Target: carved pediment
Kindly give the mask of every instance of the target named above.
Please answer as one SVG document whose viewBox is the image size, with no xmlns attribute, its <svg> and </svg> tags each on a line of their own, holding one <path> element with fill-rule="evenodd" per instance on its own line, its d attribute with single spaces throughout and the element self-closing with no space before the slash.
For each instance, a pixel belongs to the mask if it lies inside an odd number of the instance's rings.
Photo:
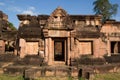
<svg viewBox="0 0 120 80">
<path fill-rule="evenodd" d="M 59 7 L 57 9 L 53 11 L 53 12 L 48 19 L 48 23 L 47 23 L 46 27 L 53 29 L 71 29 L 72 27 L 72 22 L 69 16 L 66 11 Z"/>
</svg>

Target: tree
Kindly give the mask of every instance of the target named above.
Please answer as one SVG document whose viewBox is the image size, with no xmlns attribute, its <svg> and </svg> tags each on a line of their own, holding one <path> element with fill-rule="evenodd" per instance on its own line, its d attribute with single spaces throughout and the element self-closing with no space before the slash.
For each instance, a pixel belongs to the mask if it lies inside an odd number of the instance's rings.
<svg viewBox="0 0 120 80">
<path fill-rule="evenodd" d="M 14 25 L 10 22 L 8 22 L 8 24 L 11 30 L 17 30 Z"/>
<path fill-rule="evenodd" d="M 111 18 L 112 16 L 117 14 L 117 12 L 118 4 L 112 4 L 108 1 L 110 0 L 97 0 L 93 2 L 94 8 L 93 9 L 96 14 L 101 15 L 102 15 L 102 18 L 103 22 L 106 20 Z"/>
</svg>

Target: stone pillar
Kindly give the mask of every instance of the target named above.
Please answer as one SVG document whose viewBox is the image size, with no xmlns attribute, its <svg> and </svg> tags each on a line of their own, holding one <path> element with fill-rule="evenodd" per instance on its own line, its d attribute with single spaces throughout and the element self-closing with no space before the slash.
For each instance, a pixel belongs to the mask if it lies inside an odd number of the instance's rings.
<svg viewBox="0 0 120 80">
<path fill-rule="evenodd" d="M 90 48 L 94 50 L 91 52 L 94 52 L 90 54 L 93 54 L 94 57 L 99 57 L 100 56 L 99 52 L 100 54 L 99 49 L 100 51 L 99 45 L 100 47 L 99 39 L 95 39 L 94 41 L 93 39 L 93 46 L 90 46 L 94 48 Z"/>
<path fill-rule="evenodd" d="M 45 54 L 45 62 L 48 62 L 48 47 L 49 41 L 48 43 L 48 38 L 45 38 L 45 50 L 44 48 L 45 52 L 44 50 Z"/>
<path fill-rule="evenodd" d="M 6 53 L 5 52 L 5 44 L 4 40 L 0 40 L 0 54 Z"/>
<path fill-rule="evenodd" d="M 71 58 L 70 49 L 70 38 L 68 36 L 67 43 L 67 65 L 70 65 L 70 56 Z"/>
<path fill-rule="evenodd" d="M 20 39 L 19 45 L 20 47 L 20 58 L 24 58 L 26 54 L 25 51 L 26 51 L 25 47 L 26 49 L 26 41 L 24 39 Z"/>
<path fill-rule="evenodd" d="M 25 53 L 25 46 L 21 46 L 20 49 L 20 58 L 24 58 L 26 54 Z"/>
<path fill-rule="evenodd" d="M 49 38 L 49 45 L 48 43 L 49 47 L 49 52 L 48 53 L 49 55 L 48 60 L 48 64 L 51 65 L 53 64 L 53 55 L 52 51 L 53 47 L 52 44 L 52 40 L 53 39 Z"/>
<path fill-rule="evenodd" d="M 111 56 L 111 53 L 110 50 L 111 52 L 110 47 L 110 40 L 108 38 L 107 43 L 107 50 L 108 56 Z"/>
<path fill-rule="evenodd" d="M 91 22 L 91 25 L 95 25 L 95 21 L 93 19 Z"/>
<path fill-rule="evenodd" d="M 17 49 L 15 47 L 14 51 L 14 55 L 18 56 L 17 55 Z"/>
<path fill-rule="evenodd" d="M 75 53 L 74 50 L 75 45 L 74 42 L 75 42 L 74 39 L 74 38 L 76 34 L 76 30 L 72 30 L 74 31 L 71 31 L 70 36 L 71 37 L 70 40 L 70 44 L 71 56 L 71 60 L 75 58 L 75 54 L 73 53 Z"/>
<path fill-rule="evenodd" d="M 100 25 L 99 22 L 101 22 L 97 19 L 95 19 L 95 25 Z"/>
<path fill-rule="evenodd" d="M 44 47 L 45 43 L 44 45 L 45 41 L 44 43 L 42 39 L 40 39 L 38 45 L 39 45 L 38 49 L 38 53 L 41 57 L 45 57 Z"/>
<path fill-rule="evenodd" d="M 70 43 L 71 45 L 70 46 L 71 54 L 71 58 L 74 58 L 74 37 L 71 37 Z"/>
<path fill-rule="evenodd" d="M 90 18 L 88 17 L 86 17 L 86 25 L 90 25 Z"/>
<path fill-rule="evenodd" d="M 70 42 L 70 47 L 73 52 L 74 49 L 74 38 L 72 36 Z"/>
</svg>

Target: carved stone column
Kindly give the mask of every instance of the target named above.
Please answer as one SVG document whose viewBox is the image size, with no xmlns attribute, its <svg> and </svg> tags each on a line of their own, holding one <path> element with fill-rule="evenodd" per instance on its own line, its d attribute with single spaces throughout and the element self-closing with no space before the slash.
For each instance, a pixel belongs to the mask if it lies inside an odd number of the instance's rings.
<svg viewBox="0 0 120 80">
<path fill-rule="evenodd" d="M 107 50 L 108 56 L 111 56 L 110 49 L 110 42 L 111 41 L 107 40 Z"/>
<path fill-rule="evenodd" d="M 74 39 L 76 34 L 76 30 L 72 30 L 70 34 L 70 38 L 71 36 L 70 40 L 70 44 L 71 56 L 71 60 L 75 58 L 75 55 L 74 52 L 75 54 L 74 49 L 75 46 L 74 41 L 75 43 Z"/>
<path fill-rule="evenodd" d="M 74 37 L 71 37 L 70 40 L 70 46 L 71 54 L 71 58 L 74 58 Z"/>
<path fill-rule="evenodd" d="M 45 57 L 45 62 L 48 62 L 48 53 L 49 47 L 48 43 L 49 45 L 48 34 L 48 29 L 43 29 L 43 34 L 45 38 L 45 42 L 44 49 L 45 55 L 44 53 Z"/>
<path fill-rule="evenodd" d="M 25 50 L 26 52 L 26 41 L 24 39 L 20 39 L 20 43 L 19 41 L 20 45 L 19 43 L 20 47 L 20 58 L 24 58 L 26 54 Z"/>
<path fill-rule="evenodd" d="M 111 53 L 110 44 L 111 46 L 109 38 L 109 34 L 107 34 L 107 50 L 108 56 L 111 56 Z"/>
<path fill-rule="evenodd" d="M 17 55 L 17 49 L 15 47 L 14 51 L 14 55 Z"/>
<path fill-rule="evenodd" d="M 52 51 L 53 47 L 52 44 L 52 40 L 53 39 L 49 38 L 49 45 L 48 43 L 49 47 L 48 45 L 49 49 L 49 53 L 48 51 L 49 56 L 47 57 L 49 57 L 48 62 L 49 66 L 50 65 L 54 64 L 52 63 L 53 61 L 53 55 Z"/>
<path fill-rule="evenodd" d="M 71 57 L 70 50 L 70 38 L 68 36 L 67 43 L 67 65 L 71 64 L 70 63 L 70 55 Z"/>
<path fill-rule="evenodd" d="M 0 54 L 4 54 L 5 52 L 5 44 L 4 40 L 0 40 Z"/>
<path fill-rule="evenodd" d="M 49 47 L 48 43 L 49 45 L 48 38 L 45 38 L 45 52 L 44 50 L 45 54 L 45 61 L 48 62 L 48 45 Z"/>
</svg>

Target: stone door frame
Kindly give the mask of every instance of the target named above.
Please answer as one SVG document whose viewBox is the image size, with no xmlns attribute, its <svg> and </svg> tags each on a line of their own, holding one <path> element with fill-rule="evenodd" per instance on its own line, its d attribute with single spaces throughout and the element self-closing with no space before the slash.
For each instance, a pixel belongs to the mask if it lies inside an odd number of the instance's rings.
<svg viewBox="0 0 120 80">
<path fill-rule="evenodd" d="M 58 62 L 58 63 L 61 63 L 62 62 L 63 64 L 68 65 L 70 64 L 70 38 L 69 37 L 49 37 L 49 38 L 45 38 L 45 61 L 48 62 L 48 65 L 53 65 Z M 65 40 L 64 45 L 65 45 L 65 61 L 63 61 L 63 62 L 62 61 L 61 62 L 59 61 L 59 62 L 58 61 L 54 61 L 54 41 L 55 39 L 62 39 L 62 40 Z"/>
<path fill-rule="evenodd" d="M 66 54 L 67 56 L 67 49 L 66 51 L 67 47 L 66 45 L 67 45 L 66 39 L 67 41 L 67 38 L 53 38 L 54 44 L 55 45 L 55 42 L 62 42 L 62 47 L 64 48 L 64 60 L 62 61 L 63 60 L 59 61 L 55 61 L 55 46 L 54 47 L 54 55 L 53 53 L 54 57 L 54 61 L 55 63 L 58 62 L 64 62 L 65 65 L 66 63 L 67 59 L 66 61 L 67 57 Z M 63 46 L 64 46 L 65 47 L 63 47 Z"/>
</svg>

